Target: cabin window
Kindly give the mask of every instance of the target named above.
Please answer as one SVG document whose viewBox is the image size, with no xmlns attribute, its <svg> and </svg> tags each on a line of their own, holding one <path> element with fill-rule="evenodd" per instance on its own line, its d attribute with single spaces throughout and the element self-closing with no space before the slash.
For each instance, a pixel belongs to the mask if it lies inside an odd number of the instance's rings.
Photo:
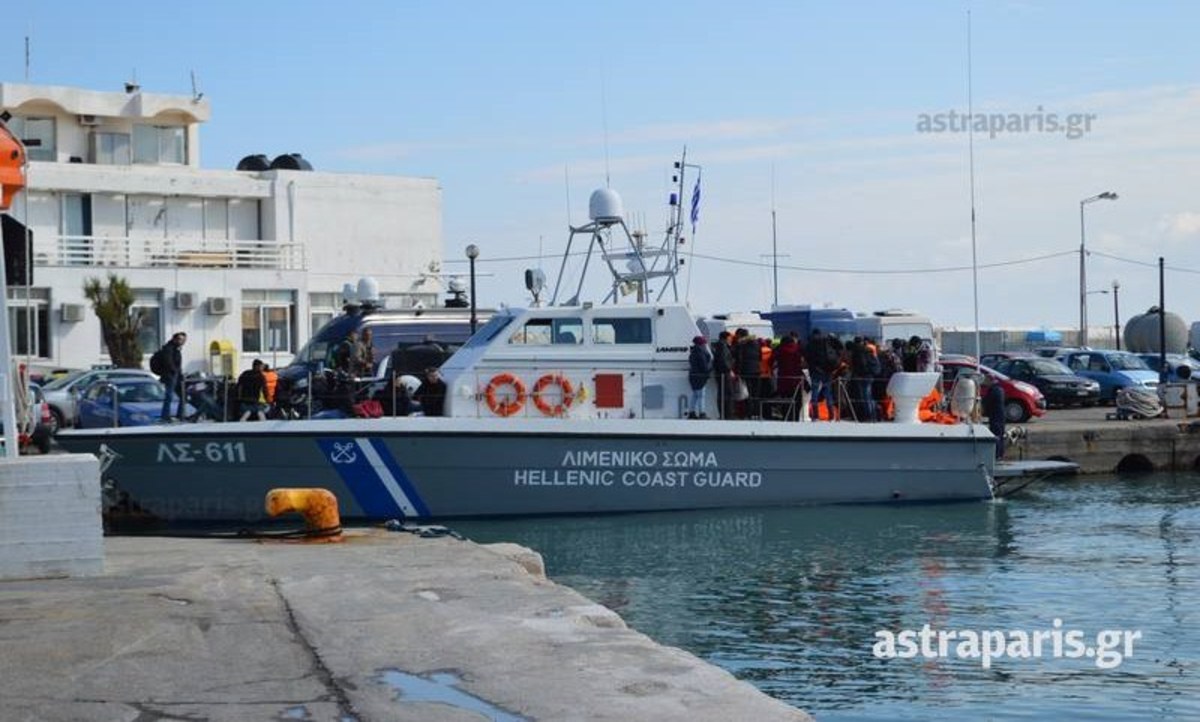
<svg viewBox="0 0 1200 722">
<path fill-rule="evenodd" d="M 583 329 L 582 318 L 535 318 L 529 320 L 509 338 L 509 344 L 534 345 L 576 345 L 582 343 L 583 335 Z"/>
<path fill-rule="evenodd" d="M 633 318 L 595 318 L 592 323 L 592 333 L 593 343 L 600 344 L 652 344 L 652 323 L 650 318 L 635 317 Z"/>
<path fill-rule="evenodd" d="M 476 333 L 464 346 L 470 348 L 486 345 L 499 335 L 512 321 L 513 317 L 509 315 L 496 315 Z"/>
</svg>

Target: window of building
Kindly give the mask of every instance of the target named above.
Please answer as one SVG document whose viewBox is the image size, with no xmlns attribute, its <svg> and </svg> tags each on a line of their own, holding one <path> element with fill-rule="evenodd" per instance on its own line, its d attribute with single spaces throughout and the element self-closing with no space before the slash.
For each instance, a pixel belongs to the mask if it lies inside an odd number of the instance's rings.
<svg viewBox="0 0 1200 722">
<path fill-rule="evenodd" d="M 93 149 L 93 160 L 95 164 L 116 165 L 129 165 L 131 161 L 131 139 L 129 134 L 97 132 L 92 135 Z"/>
<path fill-rule="evenodd" d="M 243 290 L 242 295 L 242 353 L 286 352 L 291 353 L 294 347 L 293 321 L 295 308 L 295 296 L 291 290 Z"/>
<path fill-rule="evenodd" d="M 13 117 L 7 124 L 10 131 L 25 144 L 27 157 L 30 161 L 56 161 L 56 122 L 54 118 L 46 117 Z"/>
<path fill-rule="evenodd" d="M 15 356 L 28 356 L 38 358 L 50 358 L 49 310 L 50 304 L 50 289 L 44 288 L 13 287 L 8 289 L 8 308 L 11 350 Z"/>
<path fill-rule="evenodd" d="M 186 160 L 186 140 L 184 127 L 164 126 L 134 125 L 133 130 L 133 162 L 141 164 L 184 164 Z"/>
<path fill-rule="evenodd" d="M 595 318 L 592 323 L 593 343 L 602 344 L 648 344 L 652 342 L 652 324 L 650 318 L 630 318 Z"/>
<path fill-rule="evenodd" d="M 138 334 L 139 347 L 143 354 L 151 354 L 160 348 L 164 342 L 162 331 L 162 289 L 133 289 L 135 299 L 130 310 L 141 314 L 141 319 Z M 100 346 L 102 354 L 106 355 L 110 352 L 101 332 Z"/>
<path fill-rule="evenodd" d="M 319 330 L 339 313 L 340 301 L 341 294 L 336 292 L 328 293 L 309 293 L 310 307 L 310 335 L 315 336 Z"/>
</svg>

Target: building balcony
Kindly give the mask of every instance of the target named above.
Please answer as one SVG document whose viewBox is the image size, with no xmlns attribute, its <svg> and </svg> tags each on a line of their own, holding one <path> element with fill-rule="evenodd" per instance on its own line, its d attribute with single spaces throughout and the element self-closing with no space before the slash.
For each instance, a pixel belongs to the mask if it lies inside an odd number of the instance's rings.
<svg viewBox="0 0 1200 722">
<path fill-rule="evenodd" d="M 179 269 L 231 269 L 306 270 L 304 246 L 300 243 L 256 240 L 232 240 L 130 237 L 60 236 L 47 240 L 37 236 L 33 245 L 33 262 L 35 267 L 84 267 Z"/>
</svg>

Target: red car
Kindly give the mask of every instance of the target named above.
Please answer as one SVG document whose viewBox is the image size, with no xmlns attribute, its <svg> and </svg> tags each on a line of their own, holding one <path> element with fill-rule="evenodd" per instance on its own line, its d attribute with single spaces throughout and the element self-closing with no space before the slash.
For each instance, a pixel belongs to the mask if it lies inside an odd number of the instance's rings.
<svg viewBox="0 0 1200 722">
<path fill-rule="evenodd" d="M 1005 418 L 1008 423 L 1023 423 L 1032 418 L 1044 415 L 1047 405 L 1046 399 L 1038 388 L 1025 382 L 1015 380 L 987 366 L 976 367 L 975 363 L 964 358 L 948 359 L 943 357 L 941 361 L 943 380 L 943 392 L 949 395 L 955 382 L 960 375 L 975 373 L 977 368 L 979 372 L 1000 383 L 1005 395 Z"/>
</svg>

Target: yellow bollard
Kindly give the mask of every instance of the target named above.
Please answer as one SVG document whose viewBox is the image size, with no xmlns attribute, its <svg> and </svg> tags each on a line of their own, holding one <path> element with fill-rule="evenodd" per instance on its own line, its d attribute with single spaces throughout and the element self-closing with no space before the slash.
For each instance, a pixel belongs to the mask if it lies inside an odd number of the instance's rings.
<svg viewBox="0 0 1200 722">
<path fill-rule="evenodd" d="M 292 511 L 301 514 L 305 522 L 305 535 L 297 538 L 301 541 L 322 542 L 339 542 L 343 540 L 337 500 L 333 493 L 323 488 L 277 488 L 268 492 L 265 501 L 265 509 L 268 516 L 275 517 Z"/>
</svg>

